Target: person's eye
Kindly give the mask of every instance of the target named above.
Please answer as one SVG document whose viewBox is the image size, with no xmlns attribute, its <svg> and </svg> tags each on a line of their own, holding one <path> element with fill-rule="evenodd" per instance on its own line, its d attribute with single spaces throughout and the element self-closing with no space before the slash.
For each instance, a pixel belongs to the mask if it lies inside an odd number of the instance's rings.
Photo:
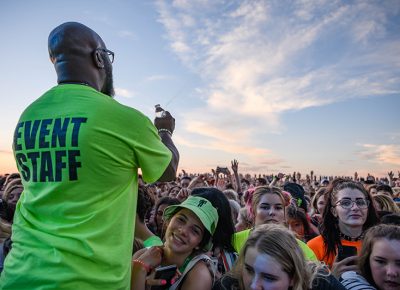
<svg viewBox="0 0 400 290">
<path fill-rule="evenodd" d="M 267 274 L 263 274 L 261 275 L 263 280 L 272 282 L 277 280 L 277 278 L 273 276 Z"/>
<path fill-rule="evenodd" d="M 270 206 L 269 206 L 264 205 L 260 207 L 262 210 L 270 210 Z"/>
<path fill-rule="evenodd" d="M 195 235 L 200 236 L 201 235 L 201 231 L 199 229 L 195 228 L 193 228 L 192 231 Z"/>
<path fill-rule="evenodd" d="M 352 202 L 351 200 L 342 200 L 340 203 L 341 205 L 346 207 L 351 206 Z"/>
<path fill-rule="evenodd" d="M 367 201 L 363 199 L 358 199 L 360 200 L 356 200 L 357 207 L 358 206 L 366 206 L 367 205 Z"/>
<path fill-rule="evenodd" d="M 276 206 L 275 209 L 278 210 L 283 210 L 283 206 Z"/>
<path fill-rule="evenodd" d="M 386 263 L 386 261 L 382 259 L 374 259 L 375 262 L 382 265 Z"/>
<path fill-rule="evenodd" d="M 185 221 L 185 219 L 183 217 L 179 216 L 178 215 L 177 219 L 179 222 L 184 223 Z"/>
<path fill-rule="evenodd" d="M 253 268 L 247 265 L 245 265 L 245 270 L 250 274 L 254 273 L 254 272 Z"/>
</svg>

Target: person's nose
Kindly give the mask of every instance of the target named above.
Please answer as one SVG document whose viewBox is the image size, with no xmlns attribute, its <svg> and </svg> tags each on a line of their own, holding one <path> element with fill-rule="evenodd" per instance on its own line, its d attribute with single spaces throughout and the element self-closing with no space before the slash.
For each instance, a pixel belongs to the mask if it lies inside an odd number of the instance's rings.
<svg viewBox="0 0 400 290">
<path fill-rule="evenodd" d="M 271 216 L 275 216 L 275 210 L 272 206 L 269 210 L 269 215 Z"/>
<path fill-rule="evenodd" d="M 357 202 L 352 202 L 351 210 L 355 211 L 360 210 L 359 206 L 355 203 Z"/>
<path fill-rule="evenodd" d="M 392 278 L 397 277 L 400 275 L 400 267 L 398 266 L 394 263 L 389 263 L 387 266 L 386 270 L 386 274 L 387 276 Z"/>
<path fill-rule="evenodd" d="M 252 282 L 250 286 L 251 290 L 262 290 L 262 285 L 261 285 L 259 277 L 256 275 L 255 275 L 252 280 Z"/>
<path fill-rule="evenodd" d="M 187 226 L 184 225 L 180 227 L 179 230 L 180 234 L 183 236 L 187 236 L 188 232 L 188 230 L 189 230 Z"/>
</svg>

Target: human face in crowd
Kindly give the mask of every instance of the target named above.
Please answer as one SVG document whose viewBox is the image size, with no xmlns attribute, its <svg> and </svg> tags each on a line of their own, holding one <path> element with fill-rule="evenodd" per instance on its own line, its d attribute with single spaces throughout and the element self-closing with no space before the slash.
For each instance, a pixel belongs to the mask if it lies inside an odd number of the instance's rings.
<svg viewBox="0 0 400 290">
<path fill-rule="evenodd" d="M 280 197 L 276 194 L 267 193 L 262 196 L 258 205 L 257 206 L 255 216 L 255 226 L 268 223 L 285 223 L 285 216 L 284 205 Z"/>
<path fill-rule="evenodd" d="M 175 253 L 190 254 L 200 243 L 204 235 L 205 229 L 202 223 L 198 217 L 191 211 L 185 208 L 178 211 L 172 218 L 167 228 L 165 238 L 165 246 L 171 249 Z"/>
<path fill-rule="evenodd" d="M 363 226 L 366 221 L 368 213 L 368 204 L 366 207 L 362 208 L 356 205 L 355 200 L 364 200 L 368 202 L 365 195 L 358 189 L 345 188 L 337 192 L 334 200 L 336 205 L 332 209 L 332 214 L 338 219 L 339 227 L 343 233 L 348 234 L 352 232 L 352 228 L 359 228 Z M 346 209 L 341 206 L 338 202 L 344 200 L 349 200 L 353 201 L 351 208 Z"/>
<path fill-rule="evenodd" d="M 248 186 L 246 182 L 241 182 L 241 186 L 242 192 L 245 192 L 248 188 Z"/>
<path fill-rule="evenodd" d="M 296 237 L 300 239 L 303 239 L 305 234 L 304 225 L 301 220 L 297 219 L 288 218 L 288 225 L 290 230 L 294 233 L 295 233 Z"/>
<path fill-rule="evenodd" d="M 372 277 L 379 290 L 389 290 L 400 289 L 400 240 L 389 240 L 385 238 L 375 240 L 369 260 L 371 271 Z"/>
<path fill-rule="evenodd" d="M 185 178 L 181 180 L 181 187 L 183 188 L 187 188 L 189 186 L 190 182 L 190 180 L 186 178 Z"/>
<path fill-rule="evenodd" d="M 156 216 L 156 223 L 158 228 L 162 227 L 163 223 L 163 213 L 166 207 L 168 207 L 168 204 L 160 204 L 158 208 L 156 214 L 155 212 Z"/>
<path fill-rule="evenodd" d="M 288 273 L 284 272 L 282 267 L 278 261 L 273 257 L 264 253 L 260 253 L 255 247 L 249 247 L 246 252 L 242 272 L 242 279 L 245 290 L 286 290 L 293 285 Z"/>
<path fill-rule="evenodd" d="M 9 194 L 7 202 L 8 204 L 13 206 L 15 208 L 16 205 L 18 201 L 23 190 L 23 188 L 21 187 L 16 187 L 18 188 L 14 188 Z"/>
<path fill-rule="evenodd" d="M 170 191 L 169 194 L 170 197 L 174 197 L 175 198 L 178 194 L 181 188 L 178 186 L 173 187 Z"/>
<path fill-rule="evenodd" d="M 320 214 L 322 215 L 324 211 L 326 205 L 324 197 L 324 195 L 322 195 L 318 198 L 317 203 L 317 209 L 319 213 Z"/>
<path fill-rule="evenodd" d="M 376 195 L 377 193 L 376 187 L 375 189 L 374 187 L 370 189 L 369 192 L 371 195 Z"/>
</svg>

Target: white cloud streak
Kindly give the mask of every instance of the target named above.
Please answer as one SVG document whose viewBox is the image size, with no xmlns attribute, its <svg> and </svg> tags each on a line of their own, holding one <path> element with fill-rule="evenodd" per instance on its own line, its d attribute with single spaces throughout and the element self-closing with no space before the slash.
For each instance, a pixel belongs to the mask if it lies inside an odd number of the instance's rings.
<svg viewBox="0 0 400 290">
<path fill-rule="evenodd" d="M 370 144 L 360 144 L 364 148 L 358 153 L 361 157 L 372 162 L 391 164 L 399 166 L 400 164 L 400 145 L 390 144 L 391 145 L 380 144 L 382 145 Z"/>
<path fill-rule="evenodd" d="M 255 138 L 254 132 L 248 131 L 248 124 L 224 124 L 226 119 L 250 118 L 264 123 L 266 132 L 275 132 L 282 128 L 279 117 L 285 112 L 330 104 L 348 99 L 399 93 L 400 75 L 400 58 L 393 59 L 400 49 L 400 40 L 390 36 L 388 29 L 389 18 L 399 14 L 400 4 L 389 1 L 383 5 L 378 1 L 344 3 L 340 1 L 323 0 L 315 1 L 302 0 L 294 1 L 236 1 L 174 0 L 170 6 L 167 1 L 157 1 L 159 20 L 164 26 L 171 49 L 185 65 L 210 84 L 201 90 L 205 93 L 204 107 L 193 109 L 202 112 L 203 119 L 198 123 L 192 122 L 193 112 L 188 112 L 186 121 L 188 131 L 200 126 L 207 127 L 224 128 L 223 132 L 198 130 L 206 137 L 221 140 L 218 136 L 229 136 L 244 135 L 248 138 Z M 231 142 L 238 145 L 238 138 L 230 138 Z M 213 115 L 212 122 L 207 120 Z"/>
<path fill-rule="evenodd" d="M 116 96 L 127 98 L 132 98 L 134 95 L 134 93 L 126 89 L 122 88 L 115 88 L 115 92 Z"/>
</svg>

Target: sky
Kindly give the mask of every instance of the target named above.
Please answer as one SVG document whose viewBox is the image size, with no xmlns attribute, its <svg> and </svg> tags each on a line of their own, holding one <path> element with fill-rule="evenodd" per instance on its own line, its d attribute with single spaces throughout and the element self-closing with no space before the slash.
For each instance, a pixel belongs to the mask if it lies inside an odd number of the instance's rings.
<svg viewBox="0 0 400 290">
<path fill-rule="evenodd" d="M 400 0 L 373 1 L 297 0 L 254 1 L 192 0 L 159 1 L 143 0 L 108 0 L 100 1 L 78 0 L 61 1 L 27 0 L 0 0 L 0 53 L 3 65 L 0 80 L 2 100 L 0 110 L 0 173 L 16 172 L 12 151 L 13 131 L 24 108 L 56 84 L 56 74 L 48 56 L 47 37 L 52 29 L 66 21 L 76 21 L 84 24 L 96 31 L 115 54 L 113 69 L 116 98 L 120 103 L 138 109 L 153 120 L 155 104 L 160 104 L 176 118 L 176 128 L 173 138 L 180 152 L 180 168 L 190 172 L 206 172 L 217 166 L 230 166 L 231 160 L 238 159 L 240 172 L 268 174 L 301 172 L 305 175 L 312 170 L 318 175 L 367 175 L 386 176 L 388 171 L 400 171 Z"/>
</svg>

